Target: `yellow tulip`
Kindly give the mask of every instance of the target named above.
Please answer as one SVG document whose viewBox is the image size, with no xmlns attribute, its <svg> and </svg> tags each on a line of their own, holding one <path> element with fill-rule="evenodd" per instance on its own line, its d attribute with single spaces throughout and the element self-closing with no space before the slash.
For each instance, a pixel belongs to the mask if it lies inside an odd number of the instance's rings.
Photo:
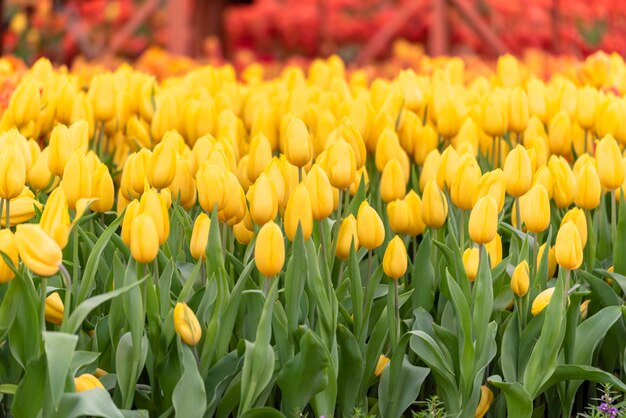
<svg viewBox="0 0 626 418">
<path fill-rule="evenodd" d="M 383 171 L 380 182 L 380 194 L 382 199 L 386 204 L 394 200 L 404 198 L 406 189 L 406 180 L 403 173 L 402 168 L 397 160 L 393 159 L 388 162 Z"/>
<path fill-rule="evenodd" d="M 446 138 L 453 138 L 458 132 L 464 117 L 464 113 L 463 104 L 459 102 L 459 99 L 455 97 L 448 97 L 443 103 L 437 113 L 437 127 L 440 134 L 441 135 Z"/>
<path fill-rule="evenodd" d="M 555 247 L 550 247 L 548 251 L 548 259 L 547 257 L 548 265 L 548 276 L 549 278 L 553 277 L 556 271 L 557 264 L 555 254 Z M 536 264 L 538 267 L 543 257 L 544 252 L 547 244 L 543 243 L 539 248 L 537 256 Z"/>
<path fill-rule="evenodd" d="M 58 293 L 54 292 L 47 297 L 45 301 L 45 321 L 57 325 L 61 325 L 64 315 L 64 306 L 62 301 Z"/>
<path fill-rule="evenodd" d="M 386 356 L 382 353 L 379 357 L 375 370 L 375 376 L 379 378 L 382 374 L 385 368 L 390 361 L 390 358 Z"/>
<path fill-rule="evenodd" d="M 40 95 L 38 83 L 33 80 L 26 79 L 20 83 L 11 95 L 7 111 L 9 114 L 14 124 L 18 127 L 25 126 L 28 122 L 37 120 L 41 106 L 41 95 Z"/>
<path fill-rule="evenodd" d="M 416 236 L 421 234 L 424 230 L 426 226 L 422 219 L 422 211 L 421 209 L 422 203 L 420 198 L 414 190 L 410 190 L 408 194 L 406 195 L 404 200 L 406 201 L 409 207 L 409 224 L 407 232 L 411 236 Z"/>
<path fill-rule="evenodd" d="M 531 188 L 533 174 L 527 150 L 521 145 L 517 145 L 507 156 L 503 168 L 506 186 L 506 192 L 513 197 L 519 197 L 525 194 Z"/>
<path fill-rule="evenodd" d="M 570 206 L 574 202 L 576 187 L 576 180 L 570 167 L 566 160 L 562 157 L 552 156 L 548 164 L 553 182 L 553 198 L 558 208 L 562 208 Z"/>
<path fill-rule="evenodd" d="M 261 174 L 253 186 L 248 190 L 248 198 L 252 220 L 258 225 L 263 225 L 266 223 L 275 219 L 278 212 L 278 202 L 274 186 L 265 174 Z"/>
<path fill-rule="evenodd" d="M 561 111 L 556 114 L 550 123 L 549 130 L 549 144 L 551 153 L 565 156 L 570 154 L 572 141 L 571 134 L 571 122 L 568 114 L 564 111 Z"/>
<path fill-rule="evenodd" d="M 511 278 L 510 286 L 513 293 L 519 297 L 523 297 L 528 292 L 529 286 L 529 268 L 527 260 L 522 260 L 515 268 L 513 274 Z"/>
<path fill-rule="evenodd" d="M 476 277 L 479 265 L 479 249 L 474 247 L 475 248 L 467 248 L 464 252 L 462 256 L 463 263 L 465 271 L 468 277 L 469 281 L 474 281 Z"/>
<path fill-rule="evenodd" d="M 2 229 L 0 232 L 0 249 L 12 262 L 14 268 L 18 269 L 18 250 L 15 241 L 15 235 L 8 229 Z M 0 283 L 6 283 L 13 279 L 15 275 L 13 271 L 5 261 L 4 258 L 0 258 Z"/>
<path fill-rule="evenodd" d="M 100 163 L 93 174 L 91 191 L 93 197 L 99 199 L 92 204 L 91 209 L 96 212 L 105 212 L 110 211 L 113 207 L 115 195 L 114 183 L 108 168 L 105 164 Z"/>
<path fill-rule="evenodd" d="M 585 86 L 577 90 L 576 111 L 576 121 L 583 129 L 588 130 L 594 126 L 597 101 L 597 90 L 589 86 Z"/>
<path fill-rule="evenodd" d="M 368 249 L 368 250 L 372 250 L 378 247 L 383 243 L 385 235 L 384 225 L 380 217 L 374 208 L 371 207 L 367 201 L 363 201 L 359 207 L 357 214 L 357 227 L 358 241 L 359 245 Z"/>
<path fill-rule="evenodd" d="M 176 332 L 186 344 L 193 347 L 200 341 L 202 334 L 202 330 L 199 322 L 194 312 L 190 309 L 188 305 L 184 303 L 178 302 L 174 308 L 173 317 L 174 327 Z"/>
<path fill-rule="evenodd" d="M 293 117 L 289 122 L 286 130 L 285 149 L 285 154 L 289 162 L 297 167 L 303 167 L 310 161 L 311 157 L 312 146 L 310 137 L 306 124 L 298 117 Z"/>
<path fill-rule="evenodd" d="M 240 244 L 244 245 L 248 245 L 252 240 L 254 236 L 254 232 L 246 227 L 245 220 L 233 226 L 233 230 L 235 238 Z"/>
<path fill-rule="evenodd" d="M 508 125 L 508 108 L 505 97 L 497 91 L 488 96 L 488 97 L 482 108 L 481 119 L 481 127 L 486 134 L 492 137 L 500 137 L 507 131 Z"/>
<path fill-rule="evenodd" d="M 446 186 L 450 188 L 453 180 L 458 170 L 460 163 L 460 158 L 454 147 L 448 146 L 441 155 L 441 159 L 437 171 L 437 183 L 440 189 L 444 190 Z"/>
<path fill-rule="evenodd" d="M 583 261 L 583 248 L 580 234 L 576 224 L 572 221 L 568 221 L 561 226 L 558 231 L 555 246 L 555 255 L 557 263 L 562 267 L 570 270 L 574 270 L 580 267 Z"/>
<path fill-rule="evenodd" d="M 480 400 L 475 413 L 475 418 L 482 418 L 485 416 L 494 400 L 494 393 L 485 385 L 481 385 L 481 395 Z"/>
<path fill-rule="evenodd" d="M 498 221 L 498 209 L 495 200 L 489 194 L 487 196 L 480 198 L 476 203 L 470 214 L 468 228 L 470 238 L 478 244 L 485 244 L 493 240 L 496 233 Z"/>
<path fill-rule="evenodd" d="M 502 261 L 502 240 L 500 235 L 496 233 L 495 238 L 489 243 L 485 244 L 485 248 L 490 256 L 490 265 L 492 269 Z"/>
<path fill-rule="evenodd" d="M 56 188 L 50 195 L 43 210 L 39 224 L 46 234 L 53 239 L 54 239 L 61 249 L 65 248 L 68 241 L 70 230 L 70 222 L 68 202 L 63 188 Z"/>
<path fill-rule="evenodd" d="M 291 241 L 293 241 L 299 224 L 301 226 L 303 235 L 305 240 L 309 239 L 312 233 L 313 221 L 310 196 L 307 187 L 303 184 L 299 184 L 294 190 L 288 200 L 284 215 L 284 227 L 287 238 Z"/>
<path fill-rule="evenodd" d="M 622 164 L 622 158 L 620 149 L 615 139 L 610 135 L 606 135 L 597 143 L 595 156 L 596 156 L 596 166 L 601 184 L 606 188 L 610 190 L 614 190 L 620 187 L 625 180 L 625 175 L 624 168 Z"/>
<path fill-rule="evenodd" d="M 423 193 L 422 200 L 422 212 L 421 210 L 422 219 L 426 226 L 433 228 L 439 228 L 445 224 L 448 212 L 448 206 L 446 198 L 442 191 L 440 190 L 435 181 L 431 180 L 427 184 Z"/>
<path fill-rule="evenodd" d="M 8 146 L 0 151 L 0 198 L 5 199 L 12 199 L 20 195 L 25 185 L 26 179 L 26 168 L 23 156 L 19 149 L 15 146 Z"/>
<path fill-rule="evenodd" d="M 389 224 L 392 231 L 398 234 L 407 233 L 409 230 L 412 215 L 409 203 L 403 199 L 398 199 L 388 203 L 386 211 Z"/>
<path fill-rule="evenodd" d="M 433 149 L 427 156 L 424 162 L 420 175 L 419 183 L 421 192 L 424 191 L 428 182 L 432 180 L 437 181 L 437 176 L 438 168 L 440 164 L 441 160 L 441 155 L 437 149 Z"/>
<path fill-rule="evenodd" d="M 329 149 L 326 164 L 326 170 L 330 183 L 332 186 L 342 190 L 351 186 L 354 181 L 356 174 L 356 160 L 353 148 L 352 148 L 346 141 L 340 140 L 331 145 Z"/>
<path fill-rule="evenodd" d="M 197 260 L 202 259 L 206 259 L 206 250 L 211 222 L 210 218 L 204 213 L 200 213 L 196 219 L 193 226 L 190 244 L 190 252 L 193 258 Z"/>
<path fill-rule="evenodd" d="M 416 164 L 423 166 L 427 157 L 432 151 L 436 149 L 438 140 L 436 131 L 431 125 L 427 124 L 417 128 L 415 135 L 416 138 L 412 155 Z"/>
<path fill-rule="evenodd" d="M 349 257 L 351 245 L 354 245 L 355 253 L 359 247 L 359 242 L 357 230 L 357 221 L 354 216 L 351 214 L 342 220 L 339 228 L 336 246 L 336 255 L 340 260 L 345 260 Z"/>
<path fill-rule="evenodd" d="M 561 224 L 562 225 L 569 221 L 573 221 L 578 229 L 580 235 L 582 247 L 584 248 L 586 244 L 588 236 L 586 216 L 584 210 L 575 207 L 566 212 L 562 219 Z"/>
<path fill-rule="evenodd" d="M 261 274 L 267 277 L 272 277 L 278 274 L 282 269 L 285 259 L 285 250 L 283 234 L 279 226 L 272 221 L 269 221 L 262 226 L 258 233 L 255 246 L 255 263 L 257 268 Z"/>
<path fill-rule="evenodd" d="M 533 301 L 531 308 L 531 312 L 533 316 L 538 315 L 550 302 L 555 289 L 554 287 L 546 289 L 538 294 Z"/>
<path fill-rule="evenodd" d="M 538 233 L 544 231 L 550 225 L 550 203 L 548 195 L 543 185 L 541 184 L 536 184 L 531 189 L 523 198 L 523 203 L 520 203 L 520 210 L 522 219 L 525 224 L 527 229 L 531 232 Z"/>
<path fill-rule="evenodd" d="M 107 121 L 111 119 L 115 116 L 116 109 L 115 88 L 115 81 L 111 73 L 106 73 L 102 74 L 98 74 L 92 79 L 88 94 L 94 111 L 94 116 L 97 121 Z"/>
<path fill-rule="evenodd" d="M 320 220 L 327 218 L 333 212 L 333 193 L 331 184 L 324 170 L 319 165 L 314 164 L 304 180 L 304 183 L 309 192 L 311 202 L 313 219 Z"/>
<path fill-rule="evenodd" d="M 169 235 L 170 227 L 170 223 L 167 203 L 163 195 L 158 193 L 153 189 L 149 189 L 141 196 L 140 201 L 139 212 L 142 214 L 147 214 L 152 218 L 157 234 L 157 247 L 166 242 Z M 132 240 L 132 231 L 131 233 L 131 242 Z"/>
<path fill-rule="evenodd" d="M 159 248 L 159 238 L 157 228 L 153 219 L 148 213 L 140 213 L 133 219 L 130 234 L 130 247 L 132 257 L 139 263 L 147 264 L 153 261 L 157 257 Z"/>
<path fill-rule="evenodd" d="M 519 134 L 525 130 L 527 126 L 529 118 L 529 111 L 528 98 L 526 92 L 521 87 L 517 86 L 511 92 L 509 96 L 509 113 L 508 117 L 510 130 Z"/>
<path fill-rule="evenodd" d="M 93 375 L 86 373 L 75 378 L 74 381 L 76 392 L 81 392 L 90 390 L 98 388 L 105 389 L 101 382 Z"/>
<path fill-rule="evenodd" d="M 62 260 L 62 251 L 58 244 L 44 232 L 42 228 L 37 224 L 23 224 L 17 226 L 15 236 L 15 242 L 20 258 L 31 271 L 40 276 L 51 276 L 58 272 Z"/>
<path fill-rule="evenodd" d="M 170 186 L 176 175 L 176 159 L 177 157 L 176 150 L 170 141 L 165 141 L 160 143 L 155 147 L 150 159 L 147 169 L 147 178 L 150 185 L 159 190 Z"/>
<path fill-rule="evenodd" d="M 476 189 L 473 199 L 474 205 L 482 197 L 489 195 L 493 197 L 497 205 L 498 213 L 501 212 L 504 204 L 506 183 L 504 172 L 500 169 L 495 169 L 495 170 L 487 172 L 482 176 Z"/>
<path fill-rule="evenodd" d="M 386 275 L 392 279 L 397 280 L 403 276 L 406 272 L 408 263 L 407 256 L 407 252 L 404 243 L 400 237 L 396 235 L 388 244 L 383 257 L 383 269 Z"/>
<path fill-rule="evenodd" d="M 602 188 L 599 177 L 594 164 L 586 162 L 580 170 L 576 179 L 575 204 L 585 209 L 594 209 L 599 206 L 602 193 Z"/>
<path fill-rule="evenodd" d="M 270 143 L 266 136 L 262 134 L 260 134 L 252 138 L 250 145 L 248 154 L 249 158 L 247 169 L 248 180 L 254 183 L 272 159 L 272 148 Z"/>
<path fill-rule="evenodd" d="M 28 184 L 37 191 L 44 191 L 52 182 L 53 176 L 48 167 L 48 160 L 49 148 L 45 147 L 41 152 L 34 162 L 32 167 L 27 176 Z"/>
<path fill-rule="evenodd" d="M 473 206 L 473 198 L 481 178 L 481 172 L 480 168 L 474 159 L 470 158 L 462 158 L 459 166 L 452 182 L 450 189 L 450 196 L 452 203 L 460 209 L 465 210 L 470 210 Z"/>
<path fill-rule="evenodd" d="M 61 183 L 66 195 L 69 208 L 75 209 L 77 201 L 82 198 L 87 198 L 91 197 L 92 178 L 92 173 L 90 172 L 87 157 L 81 151 L 75 151 L 68 161 L 63 172 Z"/>
<path fill-rule="evenodd" d="M 167 132 L 177 128 L 179 121 L 178 107 L 175 98 L 170 95 L 164 95 L 156 105 L 156 109 L 152 118 L 150 131 L 153 139 L 156 142 L 160 142 L 161 140 Z"/>
</svg>

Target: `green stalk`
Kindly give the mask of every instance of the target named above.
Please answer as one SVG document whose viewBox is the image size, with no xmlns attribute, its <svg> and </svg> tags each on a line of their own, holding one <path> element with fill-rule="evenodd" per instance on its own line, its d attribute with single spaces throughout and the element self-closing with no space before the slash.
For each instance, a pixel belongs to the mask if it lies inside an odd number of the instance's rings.
<svg viewBox="0 0 626 418">
<path fill-rule="evenodd" d="M 516 226 L 521 232 L 522 228 L 521 214 L 520 205 L 520 201 L 519 197 L 515 197 L 516 215 Z"/>
<path fill-rule="evenodd" d="M 398 343 L 401 333 L 400 315 L 399 308 L 399 299 L 398 280 L 393 280 L 394 286 L 394 306 L 395 310 L 396 328 L 396 340 L 397 341 L 393 342 L 394 350 Z"/>
<path fill-rule="evenodd" d="M 465 220 L 466 212 L 465 210 L 461 210 L 461 212 L 459 220 L 459 239 L 461 254 L 465 249 Z"/>
<path fill-rule="evenodd" d="M 40 293 L 41 291 L 41 295 L 40 318 L 40 325 L 41 331 L 42 333 L 46 331 L 45 318 L 45 306 L 47 286 L 47 277 L 42 277 L 40 287 L 41 285 Z"/>
<path fill-rule="evenodd" d="M 10 229 L 10 199 L 5 199 L 6 209 L 6 228 L 9 229 Z"/>
<path fill-rule="evenodd" d="M 342 210 L 344 189 L 340 189 L 339 192 L 338 204 L 337 215 L 337 220 L 340 220 L 342 216 Z"/>
<path fill-rule="evenodd" d="M 611 200 L 611 223 L 612 239 L 612 243 L 614 247 L 617 237 L 617 224 L 616 207 L 615 190 L 611 190 L 610 194 Z"/>
<path fill-rule="evenodd" d="M 71 277 L 68 271 L 63 264 L 59 264 L 59 270 L 65 286 L 64 303 L 64 311 L 63 324 L 66 323 L 69 316 L 71 297 L 71 288 L 72 282 Z"/>
</svg>

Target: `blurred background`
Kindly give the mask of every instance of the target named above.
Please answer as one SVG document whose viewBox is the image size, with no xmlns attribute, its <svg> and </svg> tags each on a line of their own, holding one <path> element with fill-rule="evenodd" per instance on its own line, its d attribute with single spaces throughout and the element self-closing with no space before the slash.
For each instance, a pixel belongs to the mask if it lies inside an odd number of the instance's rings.
<svg viewBox="0 0 626 418">
<path fill-rule="evenodd" d="M 131 60 L 151 68 L 156 74 L 165 65 L 169 74 L 185 71 L 196 62 L 217 62 L 227 59 L 239 67 L 254 62 L 266 63 L 304 60 L 336 53 L 349 63 L 364 65 L 395 59 L 410 61 L 426 53 L 434 56 L 448 54 L 486 58 L 509 52 L 522 56 L 541 56 L 543 52 L 580 59 L 597 50 L 626 54 L 626 1 L 621 0 L 1 0 L 2 52 L 28 64 L 45 55 L 57 64 L 78 65 L 86 60 L 112 65 L 122 60 Z"/>
</svg>

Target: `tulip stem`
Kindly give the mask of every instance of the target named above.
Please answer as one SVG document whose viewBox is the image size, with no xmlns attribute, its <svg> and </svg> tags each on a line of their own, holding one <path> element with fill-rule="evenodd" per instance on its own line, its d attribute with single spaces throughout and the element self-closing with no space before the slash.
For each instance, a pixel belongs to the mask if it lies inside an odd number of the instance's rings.
<svg viewBox="0 0 626 418">
<path fill-rule="evenodd" d="M 263 293 L 266 298 L 268 297 L 271 286 L 271 277 L 266 276 L 264 277 L 263 290 L 262 288 Z"/>
<path fill-rule="evenodd" d="M 466 212 L 465 210 L 461 210 L 461 212 L 459 220 L 459 239 L 461 254 L 465 249 L 465 218 Z"/>
<path fill-rule="evenodd" d="M 588 130 L 586 129 L 584 129 L 584 153 L 587 153 L 587 142 Z"/>
<path fill-rule="evenodd" d="M 520 205 L 520 198 L 515 196 L 516 221 L 516 228 L 520 230 L 521 232 L 522 228 L 521 214 Z"/>
<path fill-rule="evenodd" d="M 59 270 L 65 286 L 64 305 L 64 311 L 63 324 L 65 324 L 69 316 L 71 297 L 71 286 L 72 282 L 71 277 L 68 271 L 62 263 L 59 266 Z"/>
<path fill-rule="evenodd" d="M 327 255 L 328 257 L 325 239 L 323 223 L 322 224 L 323 220 L 319 220 L 321 221 L 318 221 L 319 233 L 322 249 L 322 253 L 324 260 L 327 260 Z"/>
<path fill-rule="evenodd" d="M 396 346 L 400 337 L 401 331 L 400 315 L 399 306 L 399 297 L 398 280 L 393 280 L 394 286 L 394 303 L 396 323 L 396 341 L 392 343 L 394 344 L 394 351 Z"/>
<path fill-rule="evenodd" d="M 46 331 L 45 318 L 45 309 L 47 289 L 47 277 L 42 277 L 40 287 L 41 285 L 41 295 L 40 318 L 40 325 L 41 331 L 42 333 Z"/>
<path fill-rule="evenodd" d="M 533 238 L 533 256 L 532 263 L 533 269 L 532 273 L 533 277 L 533 283 L 534 281 L 535 283 L 537 271 L 538 273 L 539 261 L 537 260 L 538 250 L 538 233 L 534 233 L 532 234 Z M 550 245 L 546 244 L 546 248 Z M 549 248 L 545 249 L 549 251 Z"/>
<path fill-rule="evenodd" d="M 298 167 L 298 178 L 300 184 L 302 181 L 302 167 Z"/>
<path fill-rule="evenodd" d="M 617 237 L 617 222 L 616 209 L 615 190 L 611 190 L 610 194 L 611 198 L 611 221 L 612 241 L 614 247 Z"/>
<path fill-rule="evenodd" d="M 565 278 L 564 299 L 565 309 L 567 309 L 568 299 L 568 293 L 570 281 L 570 278 L 571 270 L 567 269 L 565 269 Z"/>
<path fill-rule="evenodd" d="M 344 189 L 340 189 L 339 192 L 338 206 L 337 213 L 337 220 L 340 220 L 342 215 L 342 210 Z"/>
<path fill-rule="evenodd" d="M 10 229 L 10 199 L 4 199 L 6 206 L 6 222 L 5 222 L 7 230 L 8 229 Z"/>
</svg>

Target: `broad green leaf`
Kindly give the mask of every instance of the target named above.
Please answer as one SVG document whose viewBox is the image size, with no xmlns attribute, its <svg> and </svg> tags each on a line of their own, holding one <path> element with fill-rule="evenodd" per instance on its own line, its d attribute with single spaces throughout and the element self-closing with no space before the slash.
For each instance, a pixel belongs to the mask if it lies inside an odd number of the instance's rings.
<svg viewBox="0 0 626 418">
<path fill-rule="evenodd" d="M 279 411 L 273 408 L 269 407 L 258 407 L 250 410 L 239 417 L 242 418 L 285 418 L 285 415 Z"/>
<path fill-rule="evenodd" d="M 330 365 L 330 360 L 327 355 L 322 342 L 313 332 L 309 330 L 304 334 L 300 340 L 300 352 L 283 366 L 277 378 L 277 383 L 281 390 L 282 395 L 281 404 L 281 410 L 291 413 L 298 411 L 303 411 L 308 402 L 328 385 L 326 370 Z"/>
<path fill-rule="evenodd" d="M 33 359 L 28 365 L 25 373 L 18 385 L 16 390 L 11 409 L 13 416 L 20 417 L 37 417 L 42 411 L 44 404 L 44 390 L 42 390 L 42 383 L 46 381 L 46 357 L 42 355 L 37 358 Z"/>
<path fill-rule="evenodd" d="M 198 366 L 194 356 L 190 348 L 178 340 L 179 353 L 183 369 L 183 373 L 172 395 L 172 401 L 176 415 L 181 417 L 198 418 L 203 417 L 206 409 L 206 396 L 204 383 L 198 371 Z"/>
<path fill-rule="evenodd" d="M 288 326 L 288 330 L 290 334 L 296 330 L 300 314 L 300 300 L 306 284 L 307 264 L 307 257 L 305 249 L 301 226 L 299 224 L 297 230 L 292 246 L 292 252 L 288 262 L 284 281 L 285 301 L 285 311 L 287 316 Z"/>
<path fill-rule="evenodd" d="M 121 393 L 122 399 L 122 409 L 128 409 L 132 406 L 138 377 L 140 371 L 144 366 L 148 348 L 147 338 L 141 338 L 141 344 L 139 348 L 139 357 L 135 357 L 136 352 L 133 348 L 132 338 L 129 331 L 123 335 L 118 344 L 116 354 L 116 372 L 118 383 L 118 387 Z"/>
<path fill-rule="evenodd" d="M 49 388 L 52 402 L 52 407 L 56 409 L 65 388 L 65 383 L 67 378 L 75 348 L 78 341 L 78 336 L 59 332 L 43 332 L 44 349 L 46 354 L 47 374 L 46 386 Z"/>
<path fill-rule="evenodd" d="M 422 308 L 427 312 L 432 311 L 436 294 L 436 283 L 435 272 L 431 262 L 432 252 L 432 241 L 430 237 L 430 231 L 426 231 L 419 246 L 413 263 L 413 267 L 411 275 L 411 286 L 414 290 L 412 294 L 412 305 L 413 309 Z"/>
<path fill-rule="evenodd" d="M 493 376 L 489 378 L 489 383 L 501 390 L 504 394 L 506 398 L 507 410 L 507 418 L 531 418 L 533 410 L 533 400 L 527 390 L 519 382 L 502 382 L 499 376 Z"/>
<path fill-rule="evenodd" d="M 341 413 L 345 416 L 349 416 L 352 412 L 357 403 L 358 390 L 363 376 L 363 358 L 355 336 L 344 325 L 338 324 L 337 334 L 339 349 L 339 361 L 337 381 L 338 393 L 338 402 Z"/>
<path fill-rule="evenodd" d="M 78 393 L 65 393 L 62 397 L 57 411 L 53 418 L 74 418 L 84 416 L 96 416 L 106 418 L 123 418 L 124 416 L 120 410 L 116 406 L 107 392 L 103 389 L 99 388 L 95 388 L 90 390 Z"/>
</svg>

